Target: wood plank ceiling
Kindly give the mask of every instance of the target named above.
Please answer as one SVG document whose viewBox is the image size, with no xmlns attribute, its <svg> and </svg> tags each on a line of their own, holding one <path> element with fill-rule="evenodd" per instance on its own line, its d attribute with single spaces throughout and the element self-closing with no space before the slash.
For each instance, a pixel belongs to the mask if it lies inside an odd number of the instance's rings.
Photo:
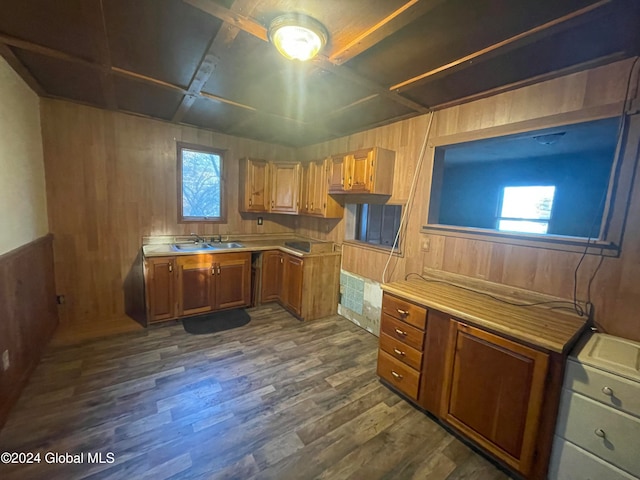
<svg viewBox="0 0 640 480">
<path fill-rule="evenodd" d="M 323 141 L 573 71 L 640 54 L 640 2 L 636 0 L 312 0 L 63 0 L 3 0 L 0 4 L 0 53 L 37 94 L 216 130 L 225 133 L 294 147 Z M 280 56 L 267 40 L 267 27 L 276 16 L 293 11 L 310 15 L 326 26 L 330 40 L 321 55 L 309 63 L 292 62 Z"/>
</svg>

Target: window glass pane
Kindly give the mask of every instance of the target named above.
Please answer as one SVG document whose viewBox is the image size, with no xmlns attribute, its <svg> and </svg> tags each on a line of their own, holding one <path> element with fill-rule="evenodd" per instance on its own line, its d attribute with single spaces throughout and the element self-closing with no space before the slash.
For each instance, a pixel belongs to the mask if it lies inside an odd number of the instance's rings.
<svg viewBox="0 0 640 480">
<path fill-rule="evenodd" d="M 504 192 L 500 217 L 530 219 L 535 219 L 548 220 L 551 216 L 551 212 L 555 190 L 555 186 L 513 186 L 504 188 Z"/>
<path fill-rule="evenodd" d="M 524 220 L 499 220 L 498 227 L 499 231 L 506 231 L 526 233 L 546 234 L 548 229 L 548 222 L 539 222 Z"/>
<path fill-rule="evenodd" d="M 357 215 L 358 223 L 355 229 L 355 239 L 372 244 L 391 248 L 398 232 L 402 211 L 402 207 L 398 205 L 357 204 Z"/>
<path fill-rule="evenodd" d="M 221 156 L 216 154 L 186 149 L 182 149 L 182 181 L 183 217 L 221 217 Z"/>
</svg>

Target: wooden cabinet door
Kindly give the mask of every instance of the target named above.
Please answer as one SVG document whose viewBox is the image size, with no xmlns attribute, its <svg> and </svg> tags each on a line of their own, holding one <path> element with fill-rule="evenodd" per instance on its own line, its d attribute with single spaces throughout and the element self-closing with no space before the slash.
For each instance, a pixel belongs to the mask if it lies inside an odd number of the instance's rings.
<svg viewBox="0 0 640 480">
<path fill-rule="evenodd" d="M 345 177 L 348 177 L 347 172 L 348 167 L 347 160 L 347 156 L 343 155 L 335 155 L 330 158 L 330 166 L 328 182 L 328 187 L 329 193 L 342 193 L 346 191 L 346 186 Z"/>
<path fill-rule="evenodd" d="M 214 255 L 215 282 L 214 287 L 214 305 L 215 309 L 223 309 L 243 307 L 250 305 L 251 285 L 251 252 L 233 253 Z"/>
<path fill-rule="evenodd" d="M 261 303 L 265 303 L 273 301 L 280 301 L 281 297 L 283 268 L 283 253 L 279 251 L 265 251 L 262 255 L 261 299 Z"/>
<path fill-rule="evenodd" d="M 213 263 L 213 255 L 189 255 L 177 257 L 176 261 L 177 265 L 177 272 L 178 316 L 189 315 L 204 313 L 211 311 L 215 308 L 214 290 L 213 285 L 215 273 Z"/>
<path fill-rule="evenodd" d="M 301 167 L 300 163 L 271 163 L 271 200 L 270 211 L 274 213 L 298 213 L 299 207 L 299 199 L 301 176 Z"/>
<path fill-rule="evenodd" d="M 147 309 L 147 321 L 152 322 L 170 319 L 175 317 L 175 278 L 174 274 L 175 262 L 175 257 L 156 257 L 146 259 L 147 276 L 146 281 Z"/>
<path fill-rule="evenodd" d="M 372 191 L 373 176 L 372 161 L 373 150 L 368 149 L 366 150 L 360 150 L 348 156 L 350 167 L 347 182 L 348 189 L 353 192 L 362 192 L 364 193 Z"/>
<path fill-rule="evenodd" d="M 267 161 L 256 159 L 245 158 L 241 160 L 240 167 L 241 196 L 240 201 L 240 211 L 251 212 L 267 212 L 269 208 L 270 197 L 269 188 L 270 184 L 269 179 L 269 165 Z"/>
<path fill-rule="evenodd" d="M 282 302 L 285 307 L 300 317 L 302 310 L 303 271 L 303 261 L 301 258 L 287 254 L 283 254 L 284 260 Z"/>
<path fill-rule="evenodd" d="M 443 417 L 447 422 L 526 476 L 532 466 L 548 363 L 548 355 L 544 353 L 470 326 L 458 323 L 448 380 L 448 399 Z"/>
<path fill-rule="evenodd" d="M 314 201 L 317 194 L 316 190 L 317 188 L 317 179 L 318 171 L 316 162 L 309 162 L 304 167 L 302 173 L 302 182 L 301 195 L 300 212 L 306 214 L 311 214 Z"/>
<path fill-rule="evenodd" d="M 327 172 L 323 162 L 310 162 L 310 172 L 314 172 L 310 176 L 310 181 L 313 181 L 312 186 L 310 186 L 310 195 L 309 213 L 312 215 L 321 216 L 325 215 L 327 202 L 326 198 L 328 193 Z"/>
</svg>

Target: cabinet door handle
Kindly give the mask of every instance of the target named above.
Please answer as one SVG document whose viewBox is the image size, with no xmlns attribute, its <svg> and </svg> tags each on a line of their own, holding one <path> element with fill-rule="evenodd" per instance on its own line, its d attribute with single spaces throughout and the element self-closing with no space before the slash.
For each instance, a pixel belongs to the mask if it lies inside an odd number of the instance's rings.
<svg viewBox="0 0 640 480">
<path fill-rule="evenodd" d="M 252 200 L 253 199 L 249 198 L 249 205 L 251 208 L 252 204 Z"/>
<path fill-rule="evenodd" d="M 352 179 L 353 178 L 349 177 L 349 186 L 352 186 Z"/>
<path fill-rule="evenodd" d="M 172 263 L 169 263 L 168 266 L 168 271 L 171 273 L 173 271 L 173 267 Z"/>
<path fill-rule="evenodd" d="M 283 259 L 281 256 L 280 258 L 280 262 L 282 265 L 283 261 Z"/>
<path fill-rule="evenodd" d="M 272 200 L 271 203 L 271 207 L 274 208 L 274 200 Z"/>
<path fill-rule="evenodd" d="M 601 438 L 605 438 L 606 436 L 606 434 L 604 430 L 600 428 L 599 428 L 594 431 L 595 435 Z"/>
<path fill-rule="evenodd" d="M 311 204 L 311 210 L 313 210 L 313 201 Z"/>
<path fill-rule="evenodd" d="M 409 315 L 409 311 L 404 310 L 400 309 L 397 309 L 397 311 L 400 315 L 404 316 L 408 316 Z"/>
<path fill-rule="evenodd" d="M 398 355 L 404 356 L 406 355 L 405 352 L 401 351 L 396 348 L 394 348 L 394 353 L 396 353 Z"/>
<path fill-rule="evenodd" d="M 215 265 L 212 264 L 211 269 L 211 275 L 215 275 Z"/>
<path fill-rule="evenodd" d="M 220 275 L 221 273 L 221 269 L 219 265 L 217 268 L 217 274 Z"/>
<path fill-rule="evenodd" d="M 406 334 L 408 333 L 397 328 L 395 328 L 395 330 L 396 334 L 404 336 L 408 335 Z"/>
<path fill-rule="evenodd" d="M 396 379 L 401 380 L 403 379 L 403 376 L 394 371 L 391 371 L 391 373 Z"/>
<path fill-rule="evenodd" d="M 607 395 L 608 396 L 613 396 L 613 391 L 610 387 L 606 386 L 605 385 L 602 389 L 603 394 Z"/>
</svg>

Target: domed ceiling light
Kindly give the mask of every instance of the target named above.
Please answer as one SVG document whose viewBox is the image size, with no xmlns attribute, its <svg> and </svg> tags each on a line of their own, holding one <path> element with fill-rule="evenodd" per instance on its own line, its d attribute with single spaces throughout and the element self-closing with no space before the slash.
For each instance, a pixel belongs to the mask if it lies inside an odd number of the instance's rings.
<svg viewBox="0 0 640 480">
<path fill-rule="evenodd" d="M 282 55 L 289 59 L 295 59 L 303 61 L 309 60 L 318 54 L 319 52 L 326 44 L 328 36 L 326 30 L 323 25 L 316 20 L 305 15 L 294 13 L 278 16 L 271 23 L 268 32 L 269 39 L 276 47 Z"/>
</svg>

